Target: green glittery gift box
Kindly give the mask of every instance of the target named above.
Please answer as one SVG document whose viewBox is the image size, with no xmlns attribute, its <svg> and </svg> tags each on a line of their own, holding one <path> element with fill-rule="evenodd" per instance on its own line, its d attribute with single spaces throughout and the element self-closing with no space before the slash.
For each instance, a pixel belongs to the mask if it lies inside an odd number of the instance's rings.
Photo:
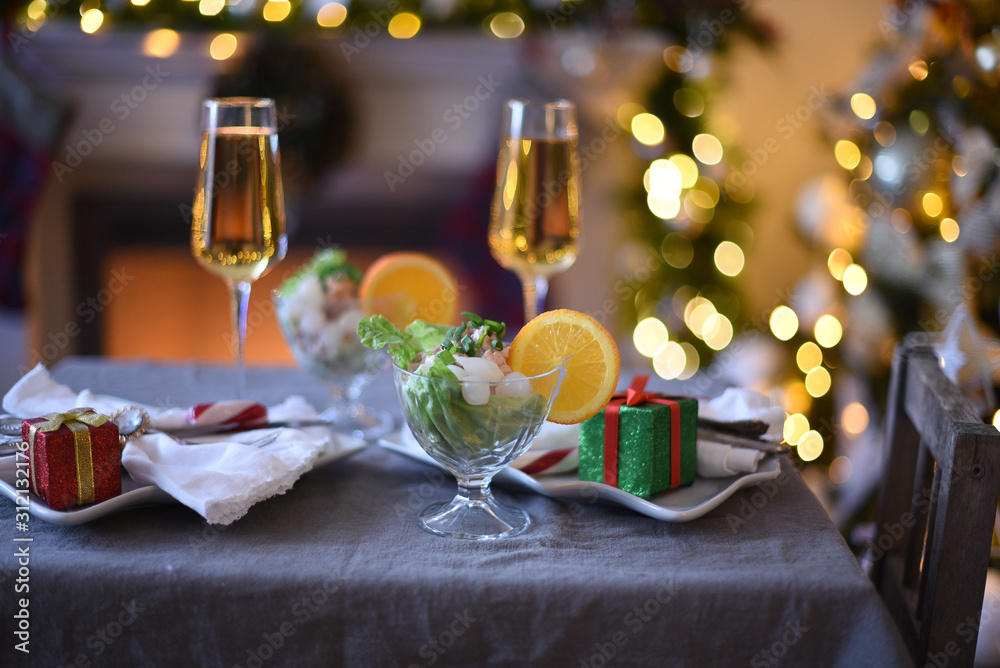
<svg viewBox="0 0 1000 668">
<path fill-rule="evenodd" d="M 667 397 L 642 391 L 647 377 L 637 376 L 629 392 L 616 395 L 605 410 L 582 423 L 579 441 L 579 480 L 608 483 L 644 499 L 665 490 L 690 484 L 695 477 L 698 401 L 692 398 Z M 614 445 L 605 443 L 605 433 L 614 432 L 617 419 L 617 461 L 605 466 L 605 451 L 608 446 L 613 453 Z M 674 419 L 678 415 L 679 433 L 674 433 Z"/>
</svg>

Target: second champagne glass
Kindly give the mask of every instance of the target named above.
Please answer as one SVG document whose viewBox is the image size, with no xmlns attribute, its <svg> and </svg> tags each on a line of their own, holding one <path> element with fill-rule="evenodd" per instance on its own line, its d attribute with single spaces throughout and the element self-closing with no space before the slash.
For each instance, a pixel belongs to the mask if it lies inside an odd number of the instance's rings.
<svg viewBox="0 0 1000 668">
<path fill-rule="evenodd" d="M 252 284 L 285 256 L 287 244 L 274 100 L 266 98 L 221 98 L 205 100 L 202 109 L 202 134 L 198 182 L 192 211 L 191 246 L 193 255 L 205 268 L 223 278 L 230 289 L 238 383 L 237 394 L 242 399 L 245 394 L 245 348 L 247 312 Z"/>
<path fill-rule="evenodd" d="M 526 322 L 543 311 L 549 276 L 564 271 L 575 262 L 580 242 L 580 175 L 578 153 L 578 134 L 575 104 L 566 100 L 542 103 L 513 99 L 505 102 L 502 140 L 498 158 L 496 187 L 492 201 L 489 240 L 492 255 L 500 265 L 515 272 L 522 283 Z"/>
</svg>

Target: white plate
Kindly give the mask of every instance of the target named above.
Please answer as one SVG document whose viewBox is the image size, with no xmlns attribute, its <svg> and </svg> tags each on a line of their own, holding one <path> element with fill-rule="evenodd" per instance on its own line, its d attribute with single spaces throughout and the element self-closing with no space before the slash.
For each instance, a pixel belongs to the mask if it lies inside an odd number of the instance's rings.
<svg viewBox="0 0 1000 668">
<path fill-rule="evenodd" d="M 534 477 L 510 466 L 494 476 L 494 482 L 501 485 L 526 489 L 548 497 L 590 503 L 599 501 L 623 506 L 658 520 L 670 522 L 686 522 L 699 518 L 717 507 L 738 490 L 776 478 L 780 473 L 780 463 L 774 455 L 767 455 L 762 461 L 757 472 L 723 478 L 696 478 L 690 486 L 660 493 L 646 500 L 606 484 L 579 480 L 574 473 Z M 396 432 L 379 440 L 381 446 L 410 458 L 435 466 L 440 466 L 415 443 L 401 432 Z"/>
<path fill-rule="evenodd" d="M 178 502 L 164 491 L 154 485 L 138 483 L 129 476 L 123 473 L 122 478 L 122 494 L 102 502 L 61 511 L 52 509 L 41 498 L 29 492 L 28 512 L 33 516 L 48 522 L 67 526 L 83 524 L 123 509 L 149 505 L 174 504 Z M 358 452 L 366 446 L 365 441 L 349 436 L 339 434 L 331 436 L 334 440 L 330 448 L 319 457 L 313 465 L 314 469 L 338 460 L 344 459 Z M 16 465 L 15 460 L 20 457 L 15 455 L 0 458 L 0 494 L 17 502 L 18 493 L 15 488 Z"/>
</svg>

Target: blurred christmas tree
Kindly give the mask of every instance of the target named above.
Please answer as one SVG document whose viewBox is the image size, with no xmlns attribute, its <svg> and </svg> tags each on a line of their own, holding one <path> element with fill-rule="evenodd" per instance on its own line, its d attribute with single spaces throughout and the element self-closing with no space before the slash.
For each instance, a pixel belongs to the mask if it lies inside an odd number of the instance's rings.
<svg viewBox="0 0 1000 668">
<path fill-rule="evenodd" d="M 796 368 L 790 369 L 785 386 L 786 407 L 792 411 L 784 432 L 802 459 L 824 464 L 826 490 L 837 493 L 834 518 L 843 524 L 866 504 L 880 476 L 880 418 L 894 345 L 906 332 L 941 332 L 962 304 L 969 306 L 969 330 L 995 339 L 997 326 L 998 244 L 1000 237 L 1000 86 L 1000 4 L 981 0 L 952 0 L 923 3 L 901 2 L 888 6 L 879 27 L 886 41 L 851 88 L 826 111 L 826 131 L 842 173 L 816 179 L 803 190 L 798 209 L 798 228 L 815 249 L 817 265 L 797 286 L 786 308 L 772 316 L 773 335 L 797 345 Z M 958 354 L 945 371 L 961 383 L 981 376 L 984 350 L 971 350 L 966 337 L 952 342 Z M 989 392 L 979 398 L 986 417 L 994 399 Z"/>
<path fill-rule="evenodd" d="M 717 55 L 725 54 L 739 36 L 763 48 L 772 44 L 774 37 L 771 27 L 745 11 L 747 2 L 698 3 L 685 10 L 683 21 L 664 24 L 662 32 L 667 44 L 662 55 L 666 66 L 642 104 L 625 105 L 619 112 L 619 120 L 630 120 L 634 149 L 644 173 L 631 196 L 637 203 L 629 217 L 631 240 L 619 252 L 623 291 L 636 350 L 650 359 L 655 372 L 664 379 L 687 379 L 708 366 L 717 352 L 728 350 L 747 321 L 738 288 L 748 246 L 753 242 L 753 230 L 742 220 L 753 197 L 752 183 L 745 179 L 737 186 L 724 188 L 731 165 L 740 155 L 731 126 L 706 114 L 713 97 L 726 83 Z"/>
</svg>

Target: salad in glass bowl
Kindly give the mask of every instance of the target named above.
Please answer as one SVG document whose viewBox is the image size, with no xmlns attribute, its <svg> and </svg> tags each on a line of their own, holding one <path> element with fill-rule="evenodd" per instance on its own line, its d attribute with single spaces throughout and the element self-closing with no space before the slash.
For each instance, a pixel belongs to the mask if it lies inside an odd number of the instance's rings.
<svg viewBox="0 0 1000 668">
<path fill-rule="evenodd" d="M 384 366 L 384 357 L 361 344 L 357 327 L 364 315 L 357 298 L 357 287 L 361 277 L 360 270 L 348 262 L 344 250 L 328 248 L 318 252 L 307 264 L 287 279 L 274 294 L 277 318 L 283 334 L 296 359 L 302 368 L 324 381 L 332 395 L 332 406 L 321 415 L 330 421 L 333 428 L 350 432 L 361 438 L 376 438 L 391 430 L 393 422 L 390 414 L 361 405 L 358 401 L 362 389 Z"/>
<path fill-rule="evenodd" d="M 387 348 L 393 359 L 393 374 L 404 417 L 419 444 L 431 457 L 457 477 L 458 493 L 452 501 L 430 505 L 419 516 L 424 529 L 439 535 L 478 540 L 492 539 L 521 533 L 531 522 L 524 511 L 503 506 L 495 501 L 489 487 L 492 477 L 526 451 L 549 413 L 559 388 L 559 366 L 531 377 L 512 370 L 507 363 L 509 349 L 503 342 L 504 324 L 465 311 L 462 322 L 452 327 L 416 320 L 401 331 L 380 315 L 361 320 L 358 329 L 363 344 L 374 349 Z"/>
</svg>

